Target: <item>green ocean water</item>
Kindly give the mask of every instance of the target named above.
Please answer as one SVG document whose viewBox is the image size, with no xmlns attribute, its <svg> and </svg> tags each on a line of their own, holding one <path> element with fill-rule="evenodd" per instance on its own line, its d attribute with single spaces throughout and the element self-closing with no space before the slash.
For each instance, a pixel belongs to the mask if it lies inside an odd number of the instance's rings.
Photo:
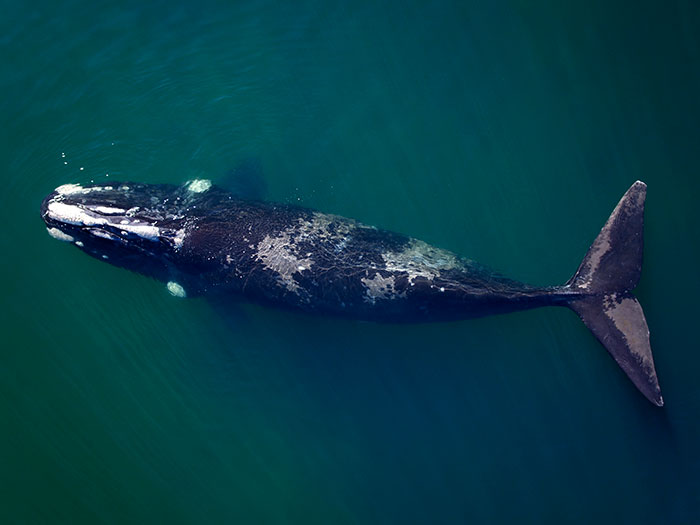
<svg viewBox="0 0 700 525">
<path fill-rule="evenodd" d="M 700 522 L 700 351 L 697 339 L 700 169 L 700 8 L 697 2 L 333 2 L 71 2 L 2 2 L 0 102 L 2 333 L 0 360 L 0 519 L 1 523 L 695 523 Z M 61 183 L 116 180 L 180 183 L 199 176 L 218 181 L 243 158 L 260 158 L 270 199 L 336 213 L 416 237 L 478 260 L 522 281 L 545 285 L 568 280 L 620 196 L 638 178 L 648 183 L 645 264 L 637 292 L 647 316 L 666 407 L 658 410 L 641 396 L 572 312 L 551 308 L 465 322 L 399 326 L 320 318 L 248 305 L 225 309 L 204 299 L 175 299 L 160 283 L 97 261 L 49 237 L 39 216 L 40 199 Z"/>
</svg>

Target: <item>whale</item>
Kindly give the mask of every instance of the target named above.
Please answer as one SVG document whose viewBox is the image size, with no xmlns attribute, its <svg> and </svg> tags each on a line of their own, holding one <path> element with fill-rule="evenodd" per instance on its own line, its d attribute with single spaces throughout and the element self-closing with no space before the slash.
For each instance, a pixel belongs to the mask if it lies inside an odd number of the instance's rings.
<svg viewBox="0 0 700 525">
<path fill-rule="evenodd" d="M 92 257 L 161 280 L 174 297 L 222 295 L 317 314 L 392 323 L 453 321 L 548 306 L 565 306 L 576 313 L 638 389 L 653 405 L 664 406 L 650 344 L 649 331 L 642 307 L 632 292 L 639 282 L 642 266 L 644 209 L 647 185 L 637 180 L 622 197 L 571 278 L 565 284 L 543 287 L 529 285 L 506 277 L 474 261 L 412 237 L 363 224 L 355 220 L 302 207 L 246 198 L 204 179 L 196 179 L 180 185 L 113 182 L 102 184 L 64 184 L 45 196 L 39 212 L 51 237 L 70 243 Z"/>
</svg>

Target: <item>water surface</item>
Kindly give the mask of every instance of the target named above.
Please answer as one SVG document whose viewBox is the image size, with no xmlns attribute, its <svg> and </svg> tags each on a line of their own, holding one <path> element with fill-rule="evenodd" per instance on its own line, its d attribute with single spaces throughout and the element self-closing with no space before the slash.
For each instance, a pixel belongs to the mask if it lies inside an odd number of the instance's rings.
<svg viewBox="0 0 700 525">
<path fill-rule="evenodd" d="M 2 189 L 0 193 L 3 347 L 0 353 L 0 512 L 3 522 L 452 523 L 470 522 L 689 523 L 700 514 L 700 389 L 697 377 L 697 296 L 700 81 L 700 12 L 694 2 L 585 3 L 577 7 L 555 2 L 327 2 L 162 2 L 105 4 L 72 0 L 61 3 L 4 1 L 0 24 Z M 512 277 L 543 286 L 567 281 L 622 193 L 638 178 L 648 183 L 645 267 L 637 292 L 645 308 L 666 408 L 657 410 L 636 391 L 573 313 L 552 308 L 459 323 L 411 326 L 382 325 L 318 318 L 246 305 L 224 310 L 202 299 L 177 300 L 158 282 L 106 265 L 48 237 L 37 212 L 41 199 L 60 183 L 114 180 L 179 183 L 198 176 L 217 181 L 245 157 L 261 159 L 270 199 L 312 207 L 411 235 L 493 266 Z"/>
</svg>

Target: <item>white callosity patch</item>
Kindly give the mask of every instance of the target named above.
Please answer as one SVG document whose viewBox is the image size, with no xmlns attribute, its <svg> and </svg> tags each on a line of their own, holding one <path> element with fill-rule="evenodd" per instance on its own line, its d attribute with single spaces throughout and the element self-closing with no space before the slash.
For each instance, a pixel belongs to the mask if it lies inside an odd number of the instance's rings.
<svg viewBox="0 0 700 525">
<path fill-rule="evenodd" d="M 405 297 L 405 292 L 397 293 L 395 286 L 395 276 L 382 277 L 379 273 L 376 273 L 372 279 L 366 278 L 360 279 L 366 287 L 365 301 L 370 303 L 375 304 L 378 299 L 391 299 Z"/>
<path fill-rule="evenodd" d="M 53 219 L 75 225 L 96 225 L 106 223 L 106 220 L 102 219 L 95 219 L 95 221 L 103 221 L 92 223 L 93 217 L 86 213 L 80 208 L 76 206 L 64 204 L 60 202 L 50 202 L 48 206 L 48 216 Z"/>
<path fill-rule="evenodd" d="M 91 209 L 99 213 L 108 215 L 123 214 L 125 213 L 125 210 L 120 208 L 111 207 L 103 206 L 97 206 Z"/>
<path fill-rule="evenodd" d="M 170 294 L 176 297 L 184 298 L 187 295 L 185 289 L 178 283 L 173 281 L 169 281 L 166 286 Z"/>
<path fill-rule="evenodd" d="M 463 264 L 459 261 L 456 255 L 446 250 L 436 248 L 422 241 L 412 239 L 404 250 L 397 252 L 389 252 L 382 254 L 386 271 L 407 273 L 409 284 L 414 285 L 414 278 L 421 277 L 432 280 L 440 276 L 441 271 L 463 268 Z"/>
<path fill-rule="evenodd" d="M 72 194 L 81 193 L 84 189 L 78 184 L 65 184 L 56 188 L 56 192 L 60 195 L 68 195 Z"/>
<path fill-rule="evenodd" d="M 56 188 L 55 190 L 59 197 L 59 199 L 68 195 L 81 194 L 89 194 L 94 192 L 98 192 L 109 189 L 113 189 L 110 187 L 105 187 L 105 188 L 98 186 L 88 188 L 84 188 L 78 184 L 65 184 Z"/>
<path fill-rule="evenodd" d="M 186 229 L 183 227 L 175 232 L 173 239 L 174 246 L 176 250 L 180 250 L 184 242 L 186 233 Z"/>
<path fill-rule="evenodd" d="M 95 226 L 97 227 L 111 224 L 108 219 L 101 217 L 94 217 L 78 206 L 65 204 L 60 202 L 51 202 L 48 206 L 48 216 L 52 219 L 70 224 L 82 226 Z M 123 230 L 136 235 L 142 238 L 152 241 L 158 241 L 160 234 L 159 228 L 147 225 L 122 224 L 119 227 Z"/>
<path fill-rule="evenodd" d="M 205 179 L 195 179 L 187 184 L 187 190 L 194 193 L 200 193 L 205 192 L 211 188 L 212 184 L 211 180 Z"/>
<path fill-rule="evenodd" d="M 119 241 L 120 237 L 117 236 L 107 232 L 103 230 L 95 229 L 97 230 L 91 230 L 90 233 L 95 236 L 109 240 L 115 241 Z"/>
<path fill-rule="evenodd" d="M 159 240 L 160 232 L 159 228 L 154 226 L 144 225 L 121 225 L 120 227 L 127 232 L 132 233 L 140 237 L 150 241 L 156 242 Z"/>
<path fill-rule="evenodd" d="M 66 242 L 73 242 L 75 239 L 71 235 L 67 234 L 59 229 L 54 227 L 50 227 L 52 228 L 47 228 L 47 232 L 48 232 L 50 236 L 58 240 Z"/>
</svg>

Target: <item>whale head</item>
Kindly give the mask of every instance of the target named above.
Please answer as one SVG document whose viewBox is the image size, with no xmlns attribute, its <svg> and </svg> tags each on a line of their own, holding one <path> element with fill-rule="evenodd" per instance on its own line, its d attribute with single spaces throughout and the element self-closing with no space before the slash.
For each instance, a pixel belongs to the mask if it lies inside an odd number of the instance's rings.
<svg viewBox="0 0 700 525">
<path fill-rule="evenodd" d="M 165 184 L 155 185 L 136 183 L 110 183 L 86 185 L 68 184 L 59 186 L 44 199 L 41 205 L 41 216 L 45 223 L 49 234 L 56 239 L 72 243 L 88 254 L 114 264 L 157 277 L 162 277 L 182 246 L 191 217 L 190 210 L 196 207 L 197 192 L 192 190 L 192 185 L 178 186 Z"/>
</svg>

